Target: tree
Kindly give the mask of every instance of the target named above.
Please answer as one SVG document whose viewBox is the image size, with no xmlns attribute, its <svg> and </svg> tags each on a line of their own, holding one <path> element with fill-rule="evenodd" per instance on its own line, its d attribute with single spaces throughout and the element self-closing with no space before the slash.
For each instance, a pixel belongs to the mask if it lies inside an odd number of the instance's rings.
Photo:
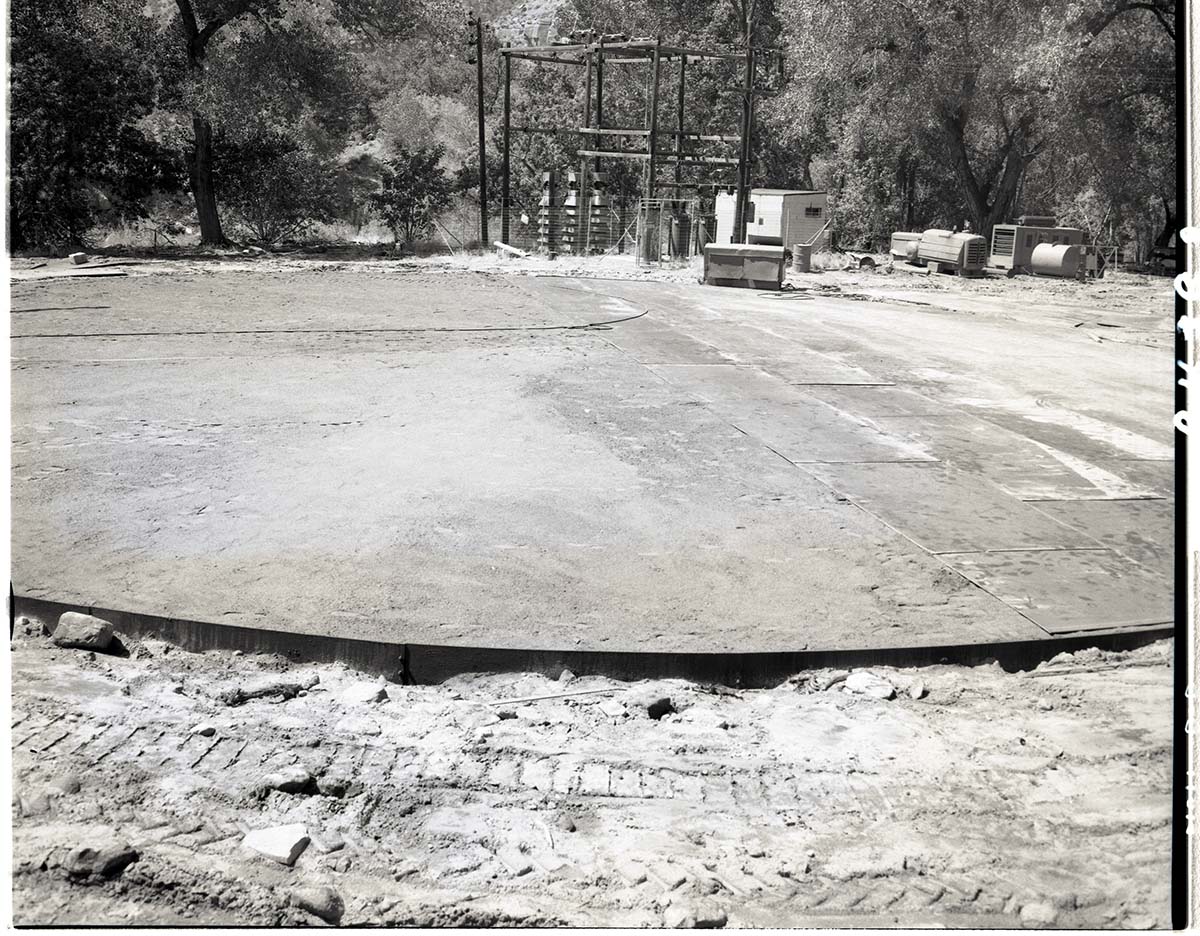
<svg viewBox="0 0 1200 936">
<path fill-rule="evenodd" d="M 183 97 L 190 111 L 192 129 L 189 158 L 191 182 L 203 243 L 218 244 L 224 241 L 217 195 L 219 172 L 214 157 L 218 134 L 224 132 L 243 139 L 261 131 L 264 120 L 272 133 L 284 128 L 293 136 L 324 137 L 325 148 L 334 148 L 334 138 L 368 116 L 357 56 L 380 42 L 403 37 L 421 20 L 413 16 L 413 4 L 402 0 L 326 0 L 321 4 L 289 0 L 176 0 L 178 40 L 185 55 L 188 84 Z M 231 41 L 216 43 L 218 35 Z"/>
<path fill-rule="evenodd" d="M 10 249 L 81 242 L 102 206 L 124 218 L 141 214 L 143 199 L 156 188 L 171 189 L 179 184 L 179 167 L 145 130 L 141 121 L 155 106 L 159 81 L 153 65 L 160 51 L 155 31 L 136 0 L 14 0 L 10 8 L 11 70 L 8 222 Z"/>
<path fill-rule="evenodd" d="M 792 82 L 773 110 L 782 125 L 786 114 L 798 128 L 821 128 L 817 148 L 839 152 L 834 175 L 850 172 L 859 159 L 893 153 L 897 178 L 913 171 L 927 181 L 949 177 L 949 189 L 977 231 L 987 236 L 994 224 L 1012 217 L 1031 167 L 1052 151 L 1060 159 L 1066 145 L 1078 149 L 1080 121 L 1095 120 L 1095 107 L 1083 106 L 1080 92 L 1089 73 L 1086 57 L 1111 44 L 1096 37 L 1118 34 L 1129 39 L 1136 16 L 1167 18 L 1162 0 L 1087 0 L 1071 5 L 1002 0 L 985 3 L 937 0 L 912 5 L 901 0 L 867 0 L 854 4 L 830 4 L 822 0 L 786 0 L 780 16 L 792 48 Z M 1159 41 L 1143 32 L 1124 49 L 1123 73 L 1134 75 L 1143 67 L 1143 55 Z M 871 124 L 869 149 L 856 148 L 853 136 Z M 905 189 L 916 193 L 922 186 L 915 181 Z"/>
<path fill-rule="evenodd" d="M 401 148 L 398 154 L 386 162 L 382 175 L 381 190 L 371 196 L 371 203 L 391 230 L 397 242 L 409 244 L 429 236 L 433 229 L 433 222 L 438 213 L 445 210 L 452 200 L 452 183 L 439 164 L 445 150 L 440 144 L 411 151 Z"/>
<path fill-rule="evenodd" d="M 215 35 L 231 22 L 252 12 L 260 16 L 279 15 L 279 0 L 176 0 L 180 20 L 188 70 L 194 81 L 202 77 L 209 46 Z M 216 191 L 213 178 L 213 127 L 210 117 L 194 108 L 191 117 L 193 136 L 189 165 L 192 191 L 196 206 L 201 233 L 201 243 L 222 245 L 225 241 L 217 206 Z M 203 18 L 203 25 L 197 15 L 198 8 Z"/>
</svg>

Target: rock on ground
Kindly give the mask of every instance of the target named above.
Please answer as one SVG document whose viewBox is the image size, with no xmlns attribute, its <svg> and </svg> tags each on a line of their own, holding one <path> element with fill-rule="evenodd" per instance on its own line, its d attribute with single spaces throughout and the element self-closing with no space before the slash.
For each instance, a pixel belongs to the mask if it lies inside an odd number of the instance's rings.
<svg viewBox="0 0 1200 936">
<path fill-rule="evenodd" d="M 317 885 L 296 888 L 289 894 L 289 903 L 317 916 L 327 922 L 336 924 L 344 914 L 345 909 L 343 900 L 333 888 L 325 885 Z"/>
<path fill-rule="evenodd" d="M 727 915 L 722 909 L 706 901 L 701 901 L 696 903 L 687 902 L 671 903 L 664 912 L 664 927 L 669 928 L 723 928 L 727 921 Z"/>
<path fill-rule="evenodd" d="M 1021 921 L 1025 926 L 1038 927 L 1051 927 L 1057 922 L 1058 912 L 1051 904 L 1044 902 L 1034 902 L 1021 907 L 1020 915 Z"/>
<path fill-rule="evenodd" d="M 58 647 L 94 650 L 106 650 L 113 640 L 113 631 L 110 623 L 102 619 L 89 615 L 76 612 L 65 612 L 60 617 L 53 636 L 53 641 Z"/>
<path fill-rule="evenodd" d="M 341 833 L 334 831 L 325 831 L 320 833 L 315 833 L 310 837 L 311 845 L 323 854 L 327 854 L 338 851 L 345 847 L 345 840 Z"/>
<path fill-rule="evenodd" d="M 321 795 L 339 798 L 354 794 L 361 786 L 354 781 L 352 777 L 339 768 L 332 768 L 317 778 L 316 782 L 318 791 Z"/>
<path fill-rule="evenodd" d="M 72 849 L 63 861 L 63 866 L 68 875 L 75 878 L 100 877 L 107 878 L 117 876 L 130 864 L 138 860 L 140 854 L 126 842 L 110 842 L 99 847 L 83 846 Z"/>
<path fill-rule="evenodd" d="M 266 775 L 259 782 L 257 792 L 261 795 L 271 790 L 276 790 L 287 793 L 303 793 L 313 787 L 313 776 L 308 769 L 300 765 L 292 765 Z"/>
<path fill-rule="evenodd" d="M 369 704 L 383 701 L 389 698 L 387 691 L 382 685 L 368 682 L 361 682 L 353 685 L 342 692 L 341 699 L 344 704 L 351 705 Z"/>
<path fill-rule="evenodd" d="M 242 843 L 257 853 L 285 865 L 291 866 L 308 845 L 309 839 L 305 826 L 298 823 L 252 831 L 246 834 Z"/>
<path fill-rule="evenodd" d="M 47 794 L 62 796 L 69 796 L 79 792 L 81 788 L 81 783 L 77 775 L 72 773 L 68 773 L 52 779 L 45 789 Z"/>
<path fill-rule="evenodd" d="M 886 679 L 868 671 L 860 671 L 849 674 L 844 683 L 846 691 L 883 700 L 888 700 L 895 697 L 895 687 Z"/>
</svg>

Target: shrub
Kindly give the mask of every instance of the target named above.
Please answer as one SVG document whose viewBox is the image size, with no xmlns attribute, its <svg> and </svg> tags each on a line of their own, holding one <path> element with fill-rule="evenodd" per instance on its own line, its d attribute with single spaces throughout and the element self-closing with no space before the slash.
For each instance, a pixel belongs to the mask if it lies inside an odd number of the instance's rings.
<svg viewBox="0 0 1200 936">
<path fill-rule="evenodd" d="M 409 244 L 428 237 L 432 233 L 434 217 L 448 208 L 452 200 L 452 183 L 439 164 L 445 150 L 440 144 L 411 151 L 401 147 L 397 156 L 386 161 L 382 176 L 382 189 L 371 196 L 371 204 L 391 231 L 397 242 Z"/>
<path fill-rule="evenodd" d="M 217 184 L 226 211 L 233 221 L 255 241 L 262 244 L 274 244 L 304 235 L 314 223 L 331 221 L 337 200 L 334 166 L 297 142 L 283 137 L 259 137 L 244 143 L 223 145 Z"/>
</svg>

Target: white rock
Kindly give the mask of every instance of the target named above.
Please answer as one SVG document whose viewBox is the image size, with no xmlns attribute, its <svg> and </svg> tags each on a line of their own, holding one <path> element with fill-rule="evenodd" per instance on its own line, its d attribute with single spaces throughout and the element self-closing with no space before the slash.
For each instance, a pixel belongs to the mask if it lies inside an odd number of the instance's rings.
<svg viewBox="0 0 1200 936">
<path fill-rule="evenodd" d="M 73 612 L 65 612 L 60 617 L 53 636 L 53 642 L 58 646 L 66 648 L 76 648 L 92 650 L 105 650 L 114 638 L 110 623 L 94 616 Z"/>
<path fill-rule="evenodd" d="M 341 834 L 335 830 L 330 830 L 319 833 L 315 833 L 310 837 L 311 845 L 323 854 L 329 854 L 333 852 L 338 851 L 345 847 L 345 839 Z"/>
<path fill-rule="evenodd" d="M 79 265 L 87 263 L 89 259 L 88 253 L 80 252 L 76 252 L 69 255 L 69 258 L 74 264 Z"/>
<path fill-rule="evenodd" d="M 925 696 L 927 691 L 923 681 L 917 680 L 910 684 L 907 690 L 909 697 L 915 700 L 919 700 Z"/>
<path fill-rule="evenodd" d="M 291 903 L 327 922 L 336 924 L 342 917 L 345 909 L 343 900 L 337 892 L 326 885 L 295 888 L 288 897 Z"/>
<path fill-rule="evenodd" d="M 719 907 L 707 901 L 702 901 L 695 906 L 694 911 L 697 928 L 723 928 L 727 922 L 727 914 Z"/>
<path fill-rule="evenodd" d="M 607 699 L 597 705 L 600 711 L 612 718 L 618 718 L 626 714 L 626 708 L 621 702 L 615 699 Z"/>
<path fill-rule="evenodd" d="M 640 884 L 647 880 L 647 872 L 638 864 L 629 860 L 623 860 L 617 865 L 616 869 L 618 873 L 628 884 L 632 886 Z"/>
<path fill-rule="evenodd" d="M 1036 902 L 1022 906 L 1020 917 L 1025 926 L 1049 927 L 1054 925 L 1058 917 L 1058 912 L 1051 904 L 1044 902 Z"/>
<path fill-rule="evenodd" d="M 685 904 L 673 904 L 664 911 L 663 919 L 665 928 L 695 928 L 697 924 L 696 916 L 690 907 Z"/>
<path fill-rule="evenodd" d="M 883 700 L 892 699 L 895 695 L 895 687 L 886 679 L 868 671 L 859 671 L 850 674 L 844 682 L 845 690 L 857 694 L 864 695 Z"/>
<path fill-rule="evenodd" d="M 303 792 L 309 788 L 313 781 L 312 773 L 302 765 L 291 765 L 266 775 L 262 779 L 259 784 L 260 791 L 277 790 L 287 793 L 294 793 Z"/>
<path fill-rule="evenodd" d="M 502 848 L 497 853 L 497 857 L 506 867 L 513 876 L 523 876 L 533 871 L 533 865 L 525 855 L 516 848 Z"/>
<path fill-rule="evenodd" d="M 381 684 L 366 682 L 362 682 L 352 685 L 341 693 L 341 701 L 347 705 L 360 705 L 380 702 L 388 699 L 388 692 Z"/>
<path fill-rule="evenodd" d="M 195 725 L 190 731 L 190 734 L 198 735 L 206 737 L 211 737 L 215 735 L 217 730 L 215 726 L 208 722 Z"/>
<path fill-rule="evenodd" d="M 285 865 L 291 866 L 308 845 L 309 839 L 305 826 L 299 823 L 286 825 L 251 831 L 243 838 L 243 844 L 263 856 Z"/>
</svg>

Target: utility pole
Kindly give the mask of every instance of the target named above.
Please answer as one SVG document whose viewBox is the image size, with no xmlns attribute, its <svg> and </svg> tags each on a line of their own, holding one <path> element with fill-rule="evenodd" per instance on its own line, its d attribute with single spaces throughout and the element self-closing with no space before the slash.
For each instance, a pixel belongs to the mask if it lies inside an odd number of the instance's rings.
<svg viewBox="0 0 1200 936">
<path fill-rule="evenodd" d="M 503 56 L 503 78 L 504 82 L 503 103 L 503 138 L 501 207 L 502 243 L 509 243 L 510 231 L 510 159 L 511 103 L 510 99 L 511 79 L 511 56 L 506 52 Z M 488 248 L 486 242 L 483 247 Z"/>
<path fill-rule="evenodd" d="M 482 247 L 486 250 L 489 244 L 488 225 L 487 169 L 485 143 L 484 95 L 483 48 L 483 25 L 479 16 L 471 11 L 468 20 L 468 29 L 474 31 L 474 35 L 468 41 L 468 45 L 473 47 L 473 56 L 476 67 L 479 175 L 480 197 L 480 234 Z"/>
<path fill-rule="evenodd" d="M 746 219 L 750 190 L 752 148 L 755 59 L 754 41 L 755 35 L 755 12 L 757 0 L 739 0 L 743 35 L 746 42 L 744 84 L 742 91 L 742 127 L 739 156 L 738 177 L 735 205 L 732 243 L 746 243 Z"/>
<path fill-rule="evenodd" d="M 753 120 L 754 49 L 751 44 L 751 33 L 747 28 L 747 42 L 744 79 L 743 98 L 742 135 L 739 157 L 738 179 L 735 203 L 734 224 L 732 243 L 745 243 L 747 205 L 750 192 L 750 167 Z"/>
</svg>

